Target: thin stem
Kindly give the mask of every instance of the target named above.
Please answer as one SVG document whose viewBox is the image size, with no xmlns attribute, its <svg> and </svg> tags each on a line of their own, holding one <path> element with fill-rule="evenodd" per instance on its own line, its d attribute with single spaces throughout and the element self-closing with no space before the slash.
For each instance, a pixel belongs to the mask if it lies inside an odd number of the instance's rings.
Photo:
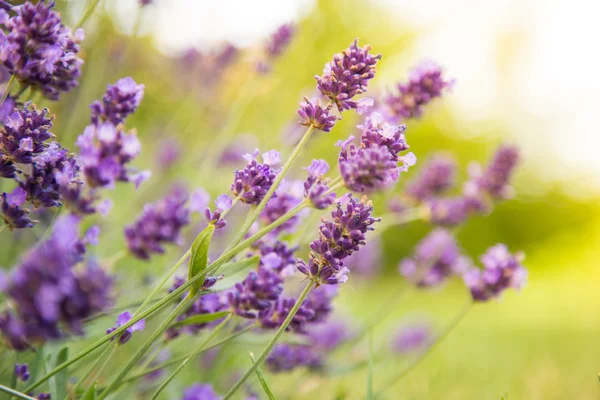
<svg viewBox="0 0 600 400">
<path fill-rule="evenodd" d="M 152 396 L 150 400 L 155 400 L 159 395 L 168 385 L 175 377 L 187 364 L 191 359 L 193 359 L 204 350 L 205 346 L 222 330 L 229 321 L 233 315 L 230 313 L 212 332 L 206 340 L 191 354 L 185 359 L 159 387 Z"/>
<path fill-rule="evenodd" d="M 315 285 L 315 281 L 310 281 L 301 293 L 294 306 L 291 310 L 281 326 L 277 331 L 274 336 L 253 364 L 228 392 L 224 397 L 223 400 L 230 399 L 241 386 L 255 371 L 264 361 L 276 343 L 279 338 L 287 328 L 293 318 L 308 295 Z"/>
<path fill-rule="evenodd" d="M 450 333 L 464 318 L 472 308 L 474 303 L 470 300 L 464 307 L 463 307 L 446 328 L 438 337 L 435 342 L 430 345 L 425 351 L 416 358 L 405 368 L 398 373 L 398 374 L 387 380 L 381 385 L 382 389 L 376 394 L 375 399 L 380 398 L 386 390 L 390 388 L 407 375 L 424 361 L 428 355 L 432 353 L 445 339 Z"/>
<path fill-rule="evenodd" d="M 230 208 L 225 210 L 221 213 L 221 219 L 225 219 L 223 218 L 232 210 L 234 206 L 238 203 L 242 196 L 240 195 L 238 196 L 237 196 L 233 199 L 232 204 Z"/>
<path fill-rule="evenodd" d="M 9 226 L 7 225 L 2 225 L 4 226 L 0 227 L 0 233 L 1 233 Z"/>
<path fill-rule="evenodd" d="M 2 106 L 7 98 L 9 94 L 11 88 L 16 79 L 16 75 L 14 74 L 12 74 L 9 81 L 6 86 L 3 93 L 1 98 L 0 99 L 0 106 Z"/>
<path fill-rule="evenodd" d="M 194 299 L 191 297 L 187 296 L 184 300 L 180 302 L 176 308 L 170 313 L 155 332 L 148 338 L 144 344 L 129 361 L 127 365 L 123 368 L 106 388 L 102 392 L 97 398 L 97 400 L 101 400 L 107 397 L 112 390 L 116 388 L 120 382 L 125 376 L 135 365 L 149 348 L 152 344 L 181 312 L 185 310 Z"/>
<path fill-rule="evenodd" d="M 267 203 L 273 195 L 279 186 L 280 183 L 291 167 L 293 163 L 310 138 L 315 129 L 313 126 L 310 126 L 292 152 L 290 156 L 276 177 L 272 185 L 258 206 L 249 213 L 242 227 L 226 250 L 226 251 L 240 243 L 244 237 L 265 207 Z"/>
<path fill-rule="evenodd" d="M 104 357 L 104 356 L 115 348 L 109 345 L 108 345 L 100 355 L 96 359 L 91 366 L 77 382 L 70 392 L 76 394 L 81 384 L 85 382 L 92 374 L 95 369 L 99 363 Z M 67 400 L 71 397 L 68 394 L 65 400 Z M 98 375 L 100 374 L 96 374 L 96 376 Z"/>
<path fill-rule="evenodd" d="M 63 208 L 62 204 L 61 206 L 59 206 L 56 212 L 49 223 L 49 224 L 40 241 L 43 240 L 48 237 L 52 229 L 57 218 L 61 212 Z"/>
<path fill-rule="evenodd" d="M 0 392 L 6 393 L 10 396 L 12 396 L 16 397 L 20 399 L 31 400 L 36 400 L 36 399 L 25 394 L 5 386 L 1 385 L 0 386 Z"/>
<path fill-rule="evenodd" d="M 84 13 L 79 21 L 73 28 L 73 30 L 75 30 L 81 27 L 93 13 L 98 4 L 99 4 L 100 0 L 91 0 L 89 4 L 86 8 L 84 12 Z"/>
</svg>

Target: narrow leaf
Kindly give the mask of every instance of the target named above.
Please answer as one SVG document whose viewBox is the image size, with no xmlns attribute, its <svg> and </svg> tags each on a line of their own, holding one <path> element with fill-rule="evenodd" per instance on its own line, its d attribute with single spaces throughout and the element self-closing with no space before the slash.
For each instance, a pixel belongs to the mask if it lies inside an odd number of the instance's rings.
<svg viewBox="0 0 600 400">
<path fill-rule="evenodd" d="M 196 238 L 192 246 L 192 251 L 188 267 L 188 280 L 193 278 L 207 268 L 208 258 L 208 253 L 211 240 L 216 227 L 210 223 Z M 191 293 L 194 294 L 202 287 L 203 280 L 199 280 L 193 284 L 191 289 Z"/>
<path fill-rule="evenodd" d="M 275 400 L 275 397 L 268 386 L 264 377 L 259 367 L 257 367 L 255 371 L 260 382 L 263 388 L 263 389 L 269 400 Z M 252 352 L 250 352 L 250 357 L 253 363 L 257 363 Z"/>
<path fill-rule="evenodd" d="M 221 311 L 223 312 L 218 312 L 210 314 L 202 314 L 193 316 L 177 322 L 172 325 L 172 327 L 179 327 L 183 326 L 200 324 L 209 322 L 217 320 L 227 316 L 231 312 L 227 311 Z"/>
<path fill-rule="evenodd" d="M 81 398 L 81 400 L 95 400 L 97 397 L 97 382 L 94 382 L 93 385 L 91 385 L 83 395 Z"/>
<path fill-rule="evenodd" d="M 64 399 L 67 395 L 67 382 L 68 378 L 67 373 L 67 369 L 63 369 L 51 378 L 50 379 L 49 384 L 51 392 L 51 399 Z M 68 347 L 63 347 L 58 353 L 55 357 L 49 356 L 52 361 L 50 370 L 59 365 L 65 362 L 68 358 Z"/>
</svg>

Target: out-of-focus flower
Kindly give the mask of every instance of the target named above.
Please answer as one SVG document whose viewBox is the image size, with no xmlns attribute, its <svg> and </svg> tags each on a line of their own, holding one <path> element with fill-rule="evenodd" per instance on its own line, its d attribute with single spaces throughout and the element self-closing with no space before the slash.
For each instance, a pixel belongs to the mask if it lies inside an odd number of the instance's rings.
<svg viewBox="0 0 600 400">
<path fill-rule="evenodd" d="M 288 45 L 292 38 L 295 30 L 293 24 L 283 24 L 274 32 L 268 40 L 266 44 L 266 48 L 267 54 L 271 57 L 276 57 L 280 56 Z"/>
<path fill-rule="evenodd" d="M 83 39 L 83 30 L 78 29 L 74 32 L 69 28 L 63 25 L 59 14 L 52 10 L 55 5 L 54 1 L 33 3 L 28 1 L 22 5 L 12 9 L 17 15 L 8 19 L 5 23 L 8 33 L 0 32 L 0 41 L 4 50 L 0 52 L 0 60 L 10 73 L 14 75 L 20 83 L 42 91 L 47 98 L 54 100 L 58 99 L 61 92 L 66 92 L 77 86 L 83 62 L 77 55 L 79 51 L 79 44 Z"/>
<path fill-rule="evenodd" d="M 266 365 L 271 372 L 278 373 L 291 371 L 297 368 L 303 367 L 307 367 L 311 369 L 317 369 L 323 367 L 323 357 L 312 349 L 310 345 L 303 345 L 299 344 L 295 345 L 282 343 L 275 346 L 267 358 Z"/>
<path fill-rule="evenodd" d="M 126 329 L 119 337 L 119 343 L 122 345 L 126 343 L 131 339 L 133 332 L 138 331 L 142 331 L 145 327 L 145 320 L 141 319 Z M 116 324 L 112 327 L 106 330 L 106 334 L 109 334 L 113 332 L 118 328 L 124 325 L 129 322 L 132 318 L 131 312 L 127 312 L 120 313 L 116 320 Z M 111 339 L 114 340 L 114 338 Z"/>
<path fill-rule="evenodd" d="M 318 159 L 320 160 L 312 160 L 311 165 L 305 168 L 308 173 L 307 179 L 304 183 L 304 197 L 308 199 L 313 207 L 320 210 L 327 208 L 333 203 L 337 195 L 333 192 L 326 194 L 330 188 L 324 176 L 329 170 L 329 166 L 326 161 Z"/>
<path fill-rule="evenodd" d="M 406 354 L 426 349 L 432 342 L 433 338 L 432 327 L 427 323 L 421 322 L 417 323 L 407 324 L 400 327 L 393 338 L 391 346 L 393 351 L 402 354 Z"/>
<path fill-rule="evenodd" d="M 420 287 L 430 287 L 440 285 L 448 278 L 454 275 L 462 275 L 471 265 L 471 261 L 466 257 L 462 255 L 451 233 L 446 230 L 441 228 L 437 228 L 430 233 L 416 246 L 415 253 L 411 258 L 406 258 L 399 263 L 399 272 L 411 282 Z"/>
<path fill-rule="evenodd" d="M 302 120 L 300 125 L 308 126 L 312 126 L 316 129 L 326 132 L 330 132 L 338 119 L 338 117 L 329 114 L 332 107 L 331 105 L 323 107 L 318 99 L 311 101 L 306 97 L 304 99 L 304 103 L 301 103 L 298 113 Z"/>
<path fill-rule="evenodd" d="M 398 83 L 397 88 L 397 93 L 390 94 L 386 99 L 387 104 L 391 110 L 397 117 L 404 118 L 417 118 L 422 115 L 424 107 L 434 99 L 441 96 L 444 90 L 450 89 L 454 83 L 454 80 L 445 80 L 442 76 L 442 71 L 440 66 L 432 61 L 428 60 L 423 62 L 410 72 L 409 77 L 409 81 L 405 83 Z"/>
<path fill-rule="evenodd" d="M 261 221 L 266 225 L 271 224 L 301 203 L 303 190 L 302 182 L 298 181 L 283 181 L 277 191 L 277 196 L 270 199 L 260 216 Z M 301 215 L 295 215 L 269 233 L 274 236 L 284 232 L 290 233 L 294 231 L 300 222 Z"/>
<path fill-rule="evenodd" d="M 230 197 L 225 194 L 221 194 L 215 201 L 216 208 L 214 212 L 211 212 L 210 208 L 207 207 L 204 212 L 205 218 L 208 223 L 215 225 L 215 229 L 219 229 L 224 227 L 228 224 L 226 220 L 222 219 L 222 215 L 225 211 L 229 210 L 232 206 L 232 201 Z"/>
<path fill-rule="evenodd" d="M 471 196 L 462 195 L 458 196 L 435 198 L 431 198 L 425 202 L 429 210 L 429 221 L 436 225 L 447 226 L 455 226 L 465 222 L 468 217 L 474 213 L 479 212 L 484 212 L 488 210 L 488 206 L 483 202 L 481 198 Z"/>
<path fill-rule="evenodd" d="M 228 299 L 232 312 L 244 318 L 254 319 L 258 317 L 260 313 L 270 309 L 275 301 L 277 301 L 283 290 L 283 278 L 275 271 L 268 268 L 259 268 L 258 271 L 251 271 L 243 282 L 235 284 L 234 289 L 228 293 Z"/>
<path fill-rule="evenodd" d="M 164 253 L 164 243 L 179 243 L 181 229 L 189 223 L 189 210 L 186 206 L 188 196 L 185 190 L 176 187 L 167 197 L 155 203 L 145 205 L 143 212 L 139 219 L 132 225 L 125 228 L 125 236 L 129 250 L 132 254 L 141 259 L 148 260 L 153 253 Z"/>
<path fill-rule="evenodd" d="M 274 168 L 277 163 L 272 163 L 278 158 L 273 151 L 262 154 L 263 164 L 258 163 L 255 158 L 258 153 L 256 151 L 251 155 L 244 156 L 248 163 L 243 170 L 236 170 L 234 176 L 234 182 L 231 188 L 232 192 L 236 197 L 239 196 L 241 201 L 248 204 L 256 204 L 260 203 L 272 185 L 278 171 Z"/>
<path fill-rule="evenodd" d="M 406 187 L 405 192 L 414 199 L 422 201 L 441 194 L 450 188 L 454 186 L 455 182 L 456 168 L 456 163 L 454 159 L 448 156 L 442 154 L 438 154 L 426 162 L 417 177 L 409 182 Z"/>
<path fill-rule="evenodd" d="M 144 84 L 138 84 L 130 77 L 126 77 L 119 80 L 113 85 L 108 85 L 105 94 L 103 95 L 102 102 L 98 101 L 94 101 L 90 106 L 91 112 L 91 124 L 98 125 L 104 122 L 109 122 L 116 125 L 124 122 L 127 117 L 136 111 L 139 106 L 144 95 Z"/>
<path fill-rule="evenodd" d="M 211 384 L 201 384 L 197 383 L 184 390 L 182 400 L 220 400 L 223 398 L 217 395 L 213 388 Z"/>
<path fill-rule="evenodd" d="M 527 277 L 527 271 L 521 264 L 524 258 L 523 253 L 511 254 L 505 244 L 498 244 L 489 248 L 481 258 L 484 268 L 482 271 L 474 267 L 464 274 L 465 283 L 469 288 L 474 301 L 483 302 L 493 298 L 499 297 L 503 291 L 509 288 L 520 289 L 525 285 Z"/>
<path fill-rule="evenodd" d="M 21 188 L 17 186 L 11 194 L 5 193 L 0 194 L 0 210 L 1 214 L 0 216 L 8 228 L 9 229 L 20 229 L 33 227 L 37 222 L 29 218 L 29 210 L 20 207 L 26 202 L 27 193 Z"/>
<path fill-rule="evenodd" d="M 29 369 L 27 364 L 15 364 L 14 370 L 14 374 L 18 379 L 19 381 L 24 382 L 28 381 L 30 377 Z"/>
<path fill-rule="evenodd" d="M 322 76 L 315 76 L 317 82 L 317 86 L 322 95 L 331 99 L 338 108 L 340 112 L 346 109 L 356 108 L 358 104 L 356 100 L 351 100 L 357 95 L 366 92 L 368 83 L 375 75 L 375 69 L 377 62 L 381 59 L 381 55 L 370 55 L 371 46 L 367 45 L 362 48 L 358 47 L 358 38 L 349 47 L 341 53 L 335 55 L 333 60 L 325 65 Z"/>
<path fill-rule="evenodd" d="M 175 138 L 169 138 L 169 139 L 161 141 L 157 148 L 156 155 L 157 165 L 161 170 L 165 171 L 171 168 L 180 158 L 182 154 L 182 150 L 181 145 Z"/>
<path fill-rule="evenodd" d="M 497 150 L 487 168 L 483 171 L 475 164 L 472 165 L 469 172 L 471 173 L 471 180 L 465 189 L 468 194 L 485 193 L 493 199 L 501 200 L 512 197 L 512 189 L 510 186 L 510 180 L 520 160 L 520 155 L 517 147 L 508 145 L 502 145 Z"/>
<path fill-rule="evenodd" d="M 272 244 L 262 243 L 259 250 L 261 255 L 260 264 L 261 267 L 277 271 L 283 278 L 294 273 L 295 269 L 296 258 L 294 257 L 294 253 L 298 250 L 298 246 L 291 247 L 283 241 L 277 241 Z"/>
<path fill-rule="evenodd" d="M 387 149 L 381 145 L 376 147 L 364 148 L 348 151 L 348 157 L 340 157 L 339 164 L 340 172 L 346 187 L 351 190 L 357 192 L 371 192 L 381 190 L 390 186 L 399 178 L 400 171 L 395 161 L 393 161 Z"/>
</svg>

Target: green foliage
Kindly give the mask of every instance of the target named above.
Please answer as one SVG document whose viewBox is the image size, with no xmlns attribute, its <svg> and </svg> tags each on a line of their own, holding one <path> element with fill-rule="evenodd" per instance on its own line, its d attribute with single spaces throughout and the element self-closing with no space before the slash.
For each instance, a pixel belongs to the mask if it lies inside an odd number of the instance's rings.
<svg viewBox="0 0 600 400">
<path fill-rule="evenodd" d="M 52 399 L 64 399 L 67 395 L 68 369 L 64 369 L 49 379 L 50 392 Z M 61 364 L 67 360 L 69 351 L 68 347 L 64 347 L 60 349 L 56 355 L 48 355 L 48 365 L 47 370 L 50 370 Z"/>
<path fill-rule="evenodd" d="M 215 225 L 209 224 L 197 237 L 192 245 L 191 251 L 192 251 L 188 267 L 188 280 L 190 280 L 206 269 L 208 261 L 208 253 L 213 234 L 215 230 Z M 200 280 L 193 284 L 190 292 L 193 296 L 202 286 L 204 281 Z"/>
<path fill-rule="evenodd" d="M 257 367 L 255 372 L 263 389 L 269 400 L 273 400 L 276 398 L 275 397 L 269 387 L 259 367 Z M 249 353 L 252 362 L 255 363 L 256 361 L 252 352 Z"/>
</svg>

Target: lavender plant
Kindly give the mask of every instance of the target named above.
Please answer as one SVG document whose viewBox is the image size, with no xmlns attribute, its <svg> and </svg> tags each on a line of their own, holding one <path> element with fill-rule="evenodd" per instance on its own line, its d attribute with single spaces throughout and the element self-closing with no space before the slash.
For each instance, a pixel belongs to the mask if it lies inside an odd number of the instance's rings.
<svg viewBox="0 0 600 400">
<path fill-rule="evenodd" d="M 360 341 L 362 336 L 337 320 L 334 301 L 348 280 L 379 273 L 381 256 L 379 236 L 388 227 L 422 219 L 434 225 L 457 226 L 474 213 L 490 213 L 495 202 L 511 197 L 510 180 L 520 157 L 516 147 L 502 145 L 486 169 L 472 165 L 460 194 L 447 194 L 456 187 L 457 162 L 445 155 L 432 158 L 417 177 L 402 186 L 403 176 L 417 161 L 407 142 L 407 122 L 424 114 L 428 103 L 444 94 L 452 84 L 435 63 L 425 63 L 412 73 L 408 84 L 398 84 L 398 93 L 368 98 L 361 96 L 368 91 L 382 57 L 356 41 L 334 57 L 316 78 L 318 97 L 300 103 L 298 124 L 307 129 L 285 160 L 277 150 L 242 154 L 230 186 L 222 183 L 213 211 L 204 188 L 191 194 L 178 184 L 164 198 L 146 203 L 137 218 L 127 216 L 120 256 L 89 254 L 89 247 L 100 242 L 98 226 L 91 226 L 110 211 L 109 193 L 119 184 L 133 183 L 136 188 L 151 175 L 132 166 L 143 149 L 135 131 L 125 131 L 126 119 L 143 105 L 144 86 L 125 76 L 90 105 L 90 122 L 76 140 L 76 153 L 65 149 L 52 131 L 55 117 L 26 98 L 38 93 L 50 101 L 78 85 L 82 61 L 78 56 L 83 31 L 66 28 L 51 2 L 28 2 L 18 7 L 0 2 L 0 61 L 12 77 L 3 89 L 0 135 L 0 178 L 11 190 L 0 194 L 1 228 L 15 235 L 44 221 L 47 230 L 0 281 L 4 302 L 0 316 L 0 333 L 8 351 L 27 354 L 55 347 L 57 341 L 70 345 L 83 335 L 96 336 L 88 325 L 100 314 L 112 318 L 94 343 L 33 378 L 26 363 L 14 365 L 13 385 L 0 385 L 0 391 L 25 399 L 47 388 L 70 399 L 123 398 L 123 389 L 134 390 L 143 376 L 152 391 L 143 398 L 158 398 L 184 368 L 209 349 L 251 334 L 266 338 L 266 345 L 245 371 L 219 395 L 211 382 L 196 382 L 180 392 L 182 399 L 232 399 L 265 362 L 268 370 L 277 374 L 304 367 L 313 372 L 328 370 L 327 356 L 346 343 Z M 478 269 L 462 250 L 451 230 L 436 226 L 416 247 L 413 255 L 400 261 L 400 273 L 415 287 L 425 289 L 462 276 L 474 304 L 498 298 L 507 288 L 521 289 L 526 277 L 522 254 L 512 255 L 504 244 L 491 247 L 481 258 L 484 269 Z M 120 300 L 115 286 L 122 284 L 118 260 L 146 262 L 185 244 L 188 233 L 196 238 L 132 313 L 113 306 Z M 334 173 L 324 159 L 312 159 L 303 182 L 292 179 L 299 157 L 315 133 L 329 139 L 341 118 L 362 119 L 348 140 L 328 143 L 338 153 L 338 171 Z M 444 338 L 421 326 L 402 331 L 394 342 L 394 349 L 401 354 L 426 347 L 417 357 L 423 357 Z M 259 72 L 272 72 L 271 66 L 285 51 L 296 29 L 285 24 L 268 40 Z M 209 59 L 217 73 L 229 64 L 238 49 L 229 48 Z M 186 352 L 166 360 L 158 356 L 176 341 L 186 343 Z M 83 375 L 77 369 L 100 348 L 104 349 Z M 48 222 L 48 209 L 64 210 L 54 222 Z M 228 229 L 234 237 L 213 256 L 217 242 L 226 242 Z M 133 352 L 129 358 L 112 359 L 125 348 Z M 390 213 L 381 212 L 375 204 L 390 202 Z M 314 239 L 308 243 L 299 233 L 304 226 Z M 408 369 L 385 383 L 384 390 L 407 373 Z M 178 162 L 168 151 L 164 155 L 165 165 Z M 187 260 L 187 277 L 177 274 Z M 310 223 L 312 216 L 321 217 L 319 225 Z M 195 213 L 203 213 L 203 221 L 195 221 Z M 20 390 L 16 382 L 31 382 Z M 94 9 L 88 8 L 81 25 Z M 49 398 L 45 391 L 36 398 Z"/>
</svg>

